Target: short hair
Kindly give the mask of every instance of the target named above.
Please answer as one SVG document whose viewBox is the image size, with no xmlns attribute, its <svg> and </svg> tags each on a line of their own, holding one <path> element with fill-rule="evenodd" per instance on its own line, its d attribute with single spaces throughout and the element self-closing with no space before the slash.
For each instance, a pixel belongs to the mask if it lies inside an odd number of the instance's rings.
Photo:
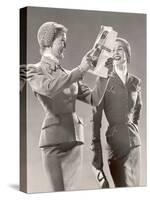
<svg viewBox="0 0 150 200">
<path fill-rule="evenodd" d="M 119 37 L 115 40 L 121 42 L 123 45 L 124 50 L 126 55 L 127 61 L 127 63 L 130 63 L 131 59 L 131 49 L 130 45 L 128 41 L 122 38 Z"/>
<path fill-rule="evenodd" d="M 64 26 L 55 22 L 45 22 L 45 23 L 41 25 L 38 31 L 37 36 L 38 42 L 41 49 L 44 49 L 46 47 L 50 47 L 52 44 L 55 38 L 57 37 L 58 33 L 62 31 L 66 33 L 67 32 L 67 28 Z"/>
</svg>

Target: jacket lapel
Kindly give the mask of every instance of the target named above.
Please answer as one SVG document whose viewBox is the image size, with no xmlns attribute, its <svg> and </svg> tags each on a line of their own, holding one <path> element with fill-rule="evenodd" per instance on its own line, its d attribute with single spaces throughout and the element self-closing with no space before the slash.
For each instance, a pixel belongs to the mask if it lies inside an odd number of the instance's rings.
<svg viewBox="0 0 150 200">
<path fill-rule="evenodd" d="M 136 91 L 137 85 L 134 80 L 136 79 L 132 76 L 132 75 L 128 73 L 127 82 L 127 88 L 134 91 L 135 89 Z"/>
<path fill-rule="evenodd" d="M 124 87 L 126 86 L 124 84 L 116 72 L 113 72 L 113 76 L 112 76 L 115 82 L 121 86 Z"/>
</svg>

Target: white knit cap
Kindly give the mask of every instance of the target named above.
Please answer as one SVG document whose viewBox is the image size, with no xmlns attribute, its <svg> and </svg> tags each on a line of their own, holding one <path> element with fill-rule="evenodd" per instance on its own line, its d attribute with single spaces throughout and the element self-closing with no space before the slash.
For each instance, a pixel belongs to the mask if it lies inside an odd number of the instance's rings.
<svg viewBox="0 0 150 200">
<path fill-rule="evenodd" d="M 42 24 L 39 29 L 37 35 L 38 42 L 41 48 L 46 47 L 50 47 L 52 43 L 55 38 L 55 37 L 58 32 L 58 31 L 62 31 L 67 32 L 67 31 L 66 27 L 62 25 L 55 22 L 47 22 L 43 24 Z"/>
</svg>

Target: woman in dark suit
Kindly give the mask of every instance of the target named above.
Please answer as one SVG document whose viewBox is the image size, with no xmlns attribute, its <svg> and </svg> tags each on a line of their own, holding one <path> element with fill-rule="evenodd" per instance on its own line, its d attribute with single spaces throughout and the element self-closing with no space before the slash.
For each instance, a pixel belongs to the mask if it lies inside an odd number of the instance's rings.
<svg viewBox="0 0 150 200">
<path fill-rule="evenodd" d="M 37 36 L 41 54 L 42 56 L 39 63 L 28 65 L 27 74 L 27 79 L 32 89 L 43 108 L 45 112 L 45 116 L 41 130 L 41 134 L 39 143 L 42 153 L 42 158 L 45 169 L 51 185 L 50 191 L 57 191 L 70 190 L 74 184 L 75 178 L 81 165 L 81 146 L 83 143 L 83 124 L 75 112 L 75 106 L 76 98 L 92 105 L 98 105 L 103 95 L 107 83 L 107 79 L 102 77 L 98 79 L 95 87 L 92 91 L 81 81 L 83 76 L 88 69 L 93 67 L 92 62 L 88 55 L 90 52 L 84 56 L 79 66 L 70 71 L 65 69 L 60 66 L 60 61 L 63 57 L 63 52 L 66 46 L 66 38 L 67 30 L 64 26 L 54 22 L 45 22 L 39 29 Z"/>
<path fill-rule="evenodd" d="M 104 109 L 104 111 L 109 125 L 106 134 L 106 139 L 109 148 L 108 153 L 108 162 L 110 170 L 114 183 L 116 187 L 139 186 L 140 184 L 140 148 L 141 142 L 138 127 L 142 103 L 141 94 L 141 80 L 137 77 L 129 73 L 128 72 L 127 66 L 130 62 L 131 56 L 130 44 L 125 40 L 121 38 L 117 38 L 115 45 L 113 56 L 113 59 L 109 59 L 106 65 L 113 65 L 114 71 L 112 75 L 109 80 L 103 99 L 99 105 L 94 111 L 93 120 L 93 143 L 92 143 L 94 155 L 93 164 L 96 169 L 103 170 L 103 160 L 101 143 L 100 136 L 100 132 L 102 117 L 102 113 Z"/>
</svg>

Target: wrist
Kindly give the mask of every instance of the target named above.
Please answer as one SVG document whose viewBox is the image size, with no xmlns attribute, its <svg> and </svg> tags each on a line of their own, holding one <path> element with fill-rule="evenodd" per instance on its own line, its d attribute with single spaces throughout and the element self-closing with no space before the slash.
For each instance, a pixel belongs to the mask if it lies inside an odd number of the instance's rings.
<svg viewBox="0 0 150 200">
<path fill-rule="evenodd" d="M 82 75 L 84 75 L 88 69 L 84 67 L 81 65 L 79 65 L 78 68 L 80 71 Z"/>
</svg>

